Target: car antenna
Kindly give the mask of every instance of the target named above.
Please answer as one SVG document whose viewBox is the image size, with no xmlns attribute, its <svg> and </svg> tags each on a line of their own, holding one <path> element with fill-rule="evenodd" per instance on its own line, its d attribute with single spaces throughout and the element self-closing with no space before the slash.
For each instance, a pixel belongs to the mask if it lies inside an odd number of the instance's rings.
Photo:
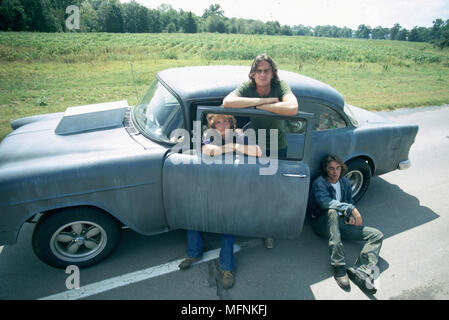
<svg viewBox="0 0 449 320">
<path fill-rule="evenodd" d="M 139 99 L 137 90 L 136 85 L 133 69 L 133 65 L 131 61 L 130 60 L 130 65 L 133 81 L 134 86 L 137 100 L 136 104 L 137 103 L 139 103 Z"/>
</svg>

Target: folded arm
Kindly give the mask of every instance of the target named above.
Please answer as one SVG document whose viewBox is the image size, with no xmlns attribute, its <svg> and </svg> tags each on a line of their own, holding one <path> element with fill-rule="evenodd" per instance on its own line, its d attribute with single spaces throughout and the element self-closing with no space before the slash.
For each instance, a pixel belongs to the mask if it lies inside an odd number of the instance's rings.
<svg viewBox="0 0 449 320">
<path fill-rule="evenodd" d="M 258 157 L 262 155 L 262 151 L 258 145 L 247 145 L 235 143 L 229 143 L 222 146 L 218 146 L 211 144 L 207 144 L 202 147 L 202 152 L 210 156 L 220 155 L 226 153 L 233 152 L 235 151 L 249 156 Z"/>
<path fill-rule="evenodd" d="M 273 103 L 269 103 L 256 106 L 256 109 L 263 110 L 271 112 L 282 115 L 287 115 L 292 116 L 297 114 L 298 110 L 298 103 L 296 98 L 293 93 L 288 93 L 290 94 L 286 94 L 283 98 L 282 101 Z"/>
<path fill-rule="evenodd" d="M 355 207 L 353 204 L 342 202 L 332 198 L 331 195 L 327 189 L 326 185 L 318 181 L 312 184 L 312 191 L 316 202 L 319 207 L 326 210 L 333 209 L 337 211 L 342 213 L 346 217 L 350 217 L 352 211 Z"/>
<path fill-rule="evenodd" d="M 279 102 L 279 98 L 254 98 L 242 97 L 238 96 L 235 92 L 230 92 L 232 93 L 228 94 L 223 101 L 223 107 L 226 108 L 246 108 L 255 107 L 260 105 L 276 103 Z"/>
</svg>

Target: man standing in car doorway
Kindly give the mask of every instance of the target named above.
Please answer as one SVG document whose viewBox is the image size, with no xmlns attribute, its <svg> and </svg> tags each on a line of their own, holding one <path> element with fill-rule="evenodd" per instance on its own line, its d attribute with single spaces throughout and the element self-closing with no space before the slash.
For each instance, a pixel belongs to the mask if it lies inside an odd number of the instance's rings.
<svg viewBox="0 0 449 320">
<path fill-rule="evenodd" d="M 255 58 L 252 64 L 249 75 L 249 80 L 241 84 L 238 88 L 227 95 L 223 101 L 223 108 L 253 108 L 267 111 L 281 115 L 296 115 L 298 111 L 298 102 L 295 96 L 286 82 L 279 79 L 277 66 L 270 56 L 262 54 Z M 274 156 L 276 151 L 278 159 L 286 159 L 287 155 L 287 143 L 283 120 L 273 119 L 269 119 L 261 117 L 251 117 L 250 127 L 257 133 L 259 129 L 266 129 L 266 142 L 256 141 L 260 145 L 265 145 L 266 156 Z M 277 150 L 270 150 L 270 129 L 276 129 L 278 135 Z M 274 240 L 271 238 L 264 238 L 264 246 L 267 248 L 274 248 Z"/>
</svg>

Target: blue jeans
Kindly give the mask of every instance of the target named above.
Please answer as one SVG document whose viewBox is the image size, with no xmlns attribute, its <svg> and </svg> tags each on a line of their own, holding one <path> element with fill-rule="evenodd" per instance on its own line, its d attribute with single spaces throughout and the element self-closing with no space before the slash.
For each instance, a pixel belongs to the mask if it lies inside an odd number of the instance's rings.
<svg viewBox="0 0 449 320">
<path fill-rule="evenodd" d="M 234 235 L 222 235 L 222 241 L 219 259 L 220 261 L 220 266 L 223 271 L 234 271 L 235 267 L 233 252 L 234 239 Z M 203 241 L 201 233 L 200 231 L 187 230 L 187 256 L 191 258 L 200 258 L 203 254 Z"/>
</svg>

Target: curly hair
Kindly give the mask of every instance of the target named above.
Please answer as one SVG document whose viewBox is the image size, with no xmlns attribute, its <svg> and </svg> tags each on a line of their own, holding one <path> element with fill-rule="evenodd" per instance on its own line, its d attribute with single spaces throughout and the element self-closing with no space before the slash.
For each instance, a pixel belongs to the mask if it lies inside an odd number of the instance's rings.
<svg viewBox="0 0 449 320">
<path fill-rule="evenodd" d="M 256 73 L 257 68 L 259 64 L 263 61 L 265 61 L 269 63 L 271 67 L 273 73 L 273 77 L 271 80 L 271 87 L 273 87 L 279 84 L 280 80 L 278 74 L 278 69 L 276 64 L 271 57 L 266 54 L 260 54 L 253 61 L 249 75 L 250 86 L 251 86 L 255 88 L 256 87 L 256 83 L 253 77 Z"/>
<path fill-rule="evenodd" d="M 215 124 L 214 124 L 217 118 L 221 118 L 230 120 L 230 127 L 231 129 L 235 129 L 236 127 L 236 121 L 235 117 L 231 115 L 221 114 L 207 114 L 206 118 L 208 125 L 208 127 L 213 128 L 215 128 Z"/>
<path fill-rule="evenodd" d="M 330 162 L 334 162 L 338 163 L 341 167 L 342 168 L 341 173 L 339 179 L 343 177 L 348 171 L 348 169 L 345 163 L 336 155 L 331 155 L 329 154 L 322 159 L 320 165 L 321 176 L 322 176 L 327 179 L 327 167 Z"/>
</svg>

